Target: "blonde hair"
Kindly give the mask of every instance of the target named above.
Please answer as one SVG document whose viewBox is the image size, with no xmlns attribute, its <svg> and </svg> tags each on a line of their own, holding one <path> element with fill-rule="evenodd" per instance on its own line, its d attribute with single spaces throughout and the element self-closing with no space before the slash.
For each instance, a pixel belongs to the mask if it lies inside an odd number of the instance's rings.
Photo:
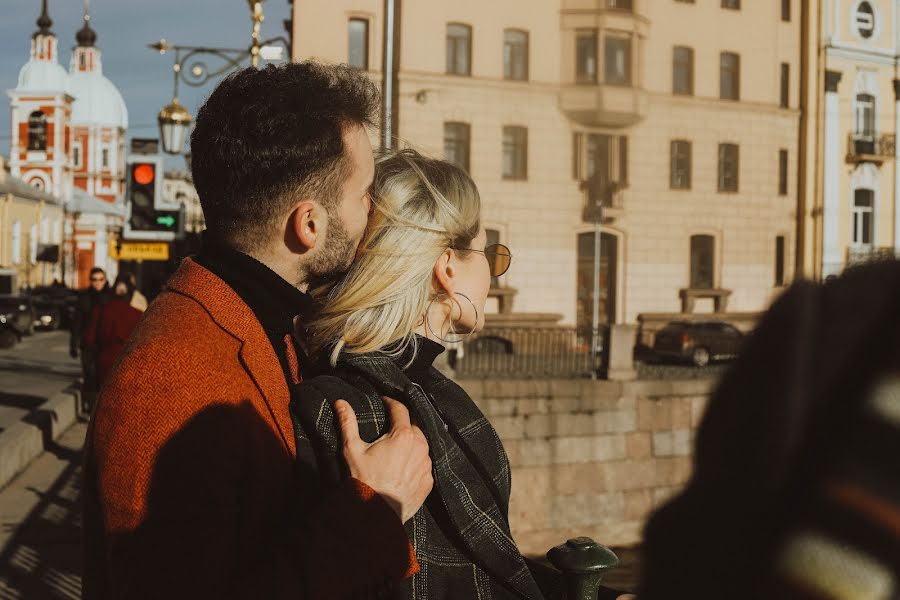
<svg viewBox="0 0 900 600">
<path fill-rule="evenodd" d="M 323 307 L 308 325 L 312 352 L 319 353 L 330 350 L 331 365 L 335 365 L 341 352 L 360 353 L 382 351 L 392 356 L 401 355 L 414 340 L 413 330 L 421 323 L 426 309 L 436 296 L 431 282 L 434 264 L 448 248 L 463 249 L 454 251 L 463 255 L 480 230 L 480 197 L 473 181 L 465 171 L 449 162 L 428 158 L 411 149 L 405 149 L 378 157 L 372 191 L 374 212 L 350 270 L 325 296 L 325 290 L 313 290 Z"/>
</svg>

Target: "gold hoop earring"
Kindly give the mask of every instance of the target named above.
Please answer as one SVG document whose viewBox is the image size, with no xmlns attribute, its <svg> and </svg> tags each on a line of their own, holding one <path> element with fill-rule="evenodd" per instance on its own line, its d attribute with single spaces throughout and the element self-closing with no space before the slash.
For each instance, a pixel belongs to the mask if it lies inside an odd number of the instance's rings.
<svg viewBox="0 0 900 600">
<path fill-rule="evenodd" d="M 466 341 L 474 332 L 474 328 L 470 331 L 457 339 L 446 339 L 437 334 L 431 326 L 429 321 L 430 309 L 435 300 L 442 296 L 447 296 L 448 299 L 456 303 L 459 308 L 462 316 L 462 306 L 456 299 L 446 294 L 438 294 L 429 303 L 425 312 L 425 324 L 428 331 L 437 339 L 446 343 L 454 344 Z M 461 293 L 456 293 L 455 295 L 461 296 L 467 299 L 472 306 L 475 313 L 475 328 L 477 327 L 479 316 L 477 308 L 469 297 Z M 450 334 L 458 335 L 455 329 L 452 318 L 452 307 L 449 318 L 450 326 Z"/>
</svg>

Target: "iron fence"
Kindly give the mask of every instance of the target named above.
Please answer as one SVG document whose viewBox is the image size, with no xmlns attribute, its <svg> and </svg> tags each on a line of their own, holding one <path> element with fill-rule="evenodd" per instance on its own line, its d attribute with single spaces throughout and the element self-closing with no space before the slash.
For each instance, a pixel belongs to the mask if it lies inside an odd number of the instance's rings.
<svg viewBox="0 0 900 600">
<path fill-rule="evenodd" d="M 567 327 L 527 328 L 494 327 L 487 328 L 451 349 L 450 356 L 451 365 L 458 376 L 472 378 L 504 377 L 527 378 L 549 377 L 564 378 L 601 377 L 605 371 L 608 328 L 598 329 Z"/>
</svg>

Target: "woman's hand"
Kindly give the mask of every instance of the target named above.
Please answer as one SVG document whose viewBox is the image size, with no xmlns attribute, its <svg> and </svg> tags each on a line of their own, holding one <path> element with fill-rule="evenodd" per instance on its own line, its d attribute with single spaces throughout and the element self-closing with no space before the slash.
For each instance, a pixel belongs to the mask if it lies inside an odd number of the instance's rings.
<svg viewBox="0 0 900 600">
<path fill-rule="evenodd" d="M 344 400 L 336 401 L 334 407 L 340 427 L 343 441 L 343 453 L 350 470 L 351 476 L 363 482 L 381 495 L 395 511 L 404 523 L 414 515 L 425 501 L 433 486 L 432 469 L 427 440 L 419 427 L 411 423 L 408 409 L 401 403 L 385 396 L 384 400 L 391 420 L 391 430 L 370 444 L 360 438 L 356 416 L 351 406 Z"/>
</svg>

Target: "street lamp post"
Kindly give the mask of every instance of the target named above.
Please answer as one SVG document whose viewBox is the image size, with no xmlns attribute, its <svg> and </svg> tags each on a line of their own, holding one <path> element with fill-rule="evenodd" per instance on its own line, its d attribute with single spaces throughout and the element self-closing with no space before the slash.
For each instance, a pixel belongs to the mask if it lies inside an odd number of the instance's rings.
<svg viewBox="0 0 900 600">
<path fill-rule="evenodd" d="M 290 42 L 281 35 L 261 42 L 260 29 L 264 18 L 262 6 L 264 0 L 247 0 L 251 10 L 252 29 L 251 34 L 251 46 L 241 49 L 172 45 L 164 39 L 148 46 L 158 51 L 161 55 L 170 51 L 174 51 L 173 78 L 173 101 L 161 110 L 158 116 L 159 127 L 164 151 L 170 154 L 180 154 L 192 122 L 192 116 L 178 100 L 179 81 L 194 87 L 200 87 L 213 78 L 232 70 L 241 68 L 243 61 L 249 58 L 252 66 L 257 67 L 260 59 L 269 60 L 279 60 L 283 57 L 285 49 L 290 55 Z M 224 63 L 217 68 L 211 68 L 205 61 L 205 57 L 213 57 Z M 274 44 L 281 42 L 283 48 Z"/>
</svg>

